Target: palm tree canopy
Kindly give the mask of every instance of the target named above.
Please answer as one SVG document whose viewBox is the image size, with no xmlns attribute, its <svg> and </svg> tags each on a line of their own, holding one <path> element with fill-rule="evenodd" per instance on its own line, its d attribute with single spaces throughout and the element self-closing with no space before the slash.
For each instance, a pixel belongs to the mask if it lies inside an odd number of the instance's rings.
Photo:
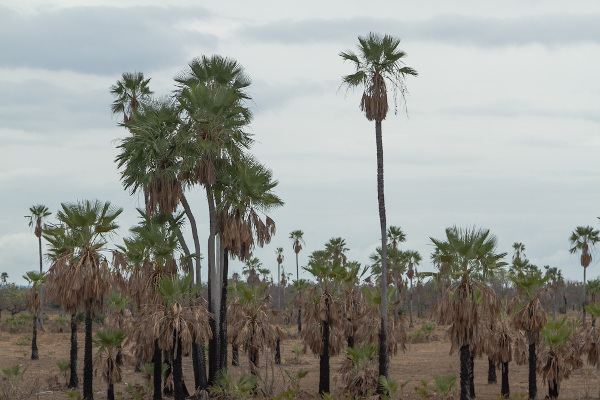
<svg viewBox="0 0 600 400">
<path fill-rule="evenodd" d="M 594 229 L 590 226 L 578 226 L 572 233 L 569 239 L 571 244 L 570 253 L 573 254 L 581 250 L 581 267 L 587 268 L 593 259 L 590 251 L 590 247 L 593 249 L 600 240 L 600 231 Z"/>
<path fill-rule="evenodd" d="M 390 226 L 387 231 L 387 237 L 388 239 L 391 243 L 394 248 L 397 248 L 397 244 L 403 242 L 405 242 L 406 238 L 405 234 L 400 227 L 396 226 Z"/>
<path fill-rule="evenodd" d="M 148 87 L 150 79 L 145 79 L 143 73 L 139 72 L 131 73 L 127 72 L 122 74 L 122 78 L 116 84 L 111 86 L 110 93 L 116 97 L 110 108 L 113 114 L 123 113 L 124 117 L 124 122 L 127 122 L 131 116 L 132 112 L 136 110 L 139 106 L 149 99 L 153 92 Z"/>
<path fill-rule="evenodd" d="M 29 220 L 29 226 L 34 228 L 34 233 L 36 237 L 40 238 L 42 235 L 42 223 L 45 218 L 51 215 L 51 213 L 45 205 L 40 204 L 29 207 L 30 215 L 26 216 Z"/>
<path fill-rule="evenodd" d="M 385 119 L 388 111 L 387 90 L 386 84 L 392 84 L 395 99 L 398 92 L 404 100 L 406 89 L 404 82 L 406 75 L 418 76 L 414 69 L 404 66 L 402 59 L 406 54 L 398 48 L 401 39 L 388 35 L 380 35 L 372 32 L 365 36 L 359 36 L 358 52 L 349 51 L 339 53 L 345 61 L 349 61 L 354 64 L 355 69 L 354 73 L 343 77 L 343 84 L 350 88 L 363 86 L 363 94 L 360 107 L 365 113 L 367 119 L 379 121 Z"/>
<path fill-rule="evenodd" d="M 292 241 L 292 243 L 293 249 L 296 254 L 299 253 L 302 248 L 302 244 L 305 244 L 303 237 L 303 233 L 304 234 L 302 230 L 296 230 L 291 232 L 289 237 Z"/>
</svg>

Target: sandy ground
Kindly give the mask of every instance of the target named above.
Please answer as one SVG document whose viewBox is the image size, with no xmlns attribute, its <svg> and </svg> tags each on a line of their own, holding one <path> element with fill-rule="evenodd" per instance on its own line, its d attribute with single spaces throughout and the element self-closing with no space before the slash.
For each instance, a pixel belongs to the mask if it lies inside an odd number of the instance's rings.
<svg viewBox="0 0 600 400">
<path fill-rule="evenodd" d="M 21 394 L 25 391 L 35 392 L 30 396 L 24 396 L 20 398 L 35 398 L 43 400 L 67 399 L 64 389 L 54 386 L 48 379 L 60 382 L 65 382 L 56 364 L 56 360 L 69 360 L 69 333 L 53 333 L 48 330 L 38 334 L 39 360 L 34 361 L 30 359 L 31 349 L 26 337 L 32 334 L 25 331 L 18 333 L 0 332 L 0 369 L 18 365 L 25 370 L 23 378 L 13 383 Z M 400 399 L 421 399 L 414 388 L 422 386 L 422 379 L 433 385 L 433 375 L 451 372 L 459 375 L 459 364 L 458 355 L 449 355 L 450 344 L 444 336 L 445 328 L 438 328 L 429 342 L 410 344 L 407 351 L 390 359 L 390 377 L 400 382 L 411 381 L 404 387 Z M 273 391 L 276 395 L 283 389 L 286 370 L 293 374 L 302 369 L 309 371 L 308 376 L 300 381 L 305 398 L 318 391 L 319 359 L 309 352 L 300 356 L 299 363 L 294 361 L 294 346 L 301 346 L 301 342 L 294 334 L 290 334 L 288 339 L 282 343 L 282 365 L 273 367 L 268 373 L 275 377 Z M 562 383 L 560 390 L 560 399 L 575 399 L 598 398 L 600 383 L 600 375 L 595 368 L 585 366 L 584 368 L 573 372 L 570 378 Z M 488 359 L 475 359 L 475 388 L 478 399 L 498 399 L 500 391 L 500 373 L 498 369 L 498 384 L 487 384 Z M 511 399 L 527 398 L 527 367 L 510 363 L 510 379 Z M 135 373 L 132 366 L 123 366 L 123 382 L 116 385 L 116 392 L 123 392 L 123 398 L 130 398 L 124 391 L 128 384 L 138 383 L 143 385 L 145 381 L 142 373 Z M 344 356 L 332 357 L 331 366 L 332 392 L 338 390 L 336 383 L 340 366 Z M 94 380 L 95 399 L 106 399 L 106 386 L 99 373 Z M 240 367 L 229 366 L 229 370 L 234 376 L 248 372 L 248 360 L 244 353 L 240 351 Z M 188 388 L 193 388 L 191 357 L 184 357 L 184 372 Z M 78 335 L 79 343 L 79 356 L 78 367 L 81 386 L 83 362 L 83 344 L 84 334 L 81 330 Z M 538 398 L 542 400 L 547 393 L 547 387 L 538 376 Z M 272 355 L 261 355 L 261 362 Z M 10 400 L 18 400 L 20 396 L 10 396 Z M 10 383 L 3 377 L 2 386 Z M 417 323 L 412 330 L 417 330 L 421 324 Z M 430 398 L 442 398 L 439 394 Z M 0 393 L 0 399 L 7 396 Z"/>
</svg>

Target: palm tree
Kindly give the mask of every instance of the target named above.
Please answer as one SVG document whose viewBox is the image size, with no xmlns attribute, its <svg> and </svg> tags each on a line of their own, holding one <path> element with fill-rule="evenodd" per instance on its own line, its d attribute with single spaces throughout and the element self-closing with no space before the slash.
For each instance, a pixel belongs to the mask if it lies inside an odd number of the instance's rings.
<svg viewBox="0 0 600 400">
<path fill-rule="evenodd" d="M 393 248 L 396 249 L 398 248 L 398 243 L 400 243 L 405 242 L 406 238 L 405 234 L 400 227 L 396 226 L 391 226 L 388 228 L 387 235 L 387 239 L 390 241 Z"/>
<path fill-rule="evenodd" d="M 562 276 L 562 272 L 556 267 L 550 267 L 548 265 L 544 266 L 545 270 L 545 277 L 552 292 L 552 310 L 553 318 L 555 317 L 556 301 L 556 293 L 559 288 L 565 285 L 564 277 Z M 600 294 L 600 280 L 598 280 L 598 288 Z"/>
<path fill-rule="evenodd" d="M 577 252 L 581 252 L 580 263 L 584 270 L 583 287 L 583 297 L 584 299 L 582 307 L 583 319 L 584 324 L 586 320 L 585 304 L 586 306 L 586 271 L 592 260 L 591 252 L 600 240 L 600 230 L 595 230 L 590 226 L 578 226 L 572 233 L 569 239 L 571 247 L 569 251 L 572 255 Z"/>
<path fill-rule="evenodd" d="M 299 281 L 299 268 L 298 255 L 302 248 L 302 244 L 306 245 L 305 244 L 303 237 L 304 234 L 302 230 L 295 230 L 291 232 L 289 237 L 292 241 L 292 246 L 296 256 L 296 263 L 297 277 L 296 281 Z M 299 335 L 302 331 L 301 312 L 301 308 L 298 308 L 297 318 L 298 330 Z"/>
<path fill-rule="evenodd" d="M 329 254 L 332 258 L 333 262 L 341 262 L 342 265 L 345 265 L 347 260 L 345 253 L 349 250 L 346 246 L 345 239 L 340 237 L 336 238 L 331 238 L 328 243 L 325 244 L 325 249 Z"/>
<path fill-rule="evenodd" d="M 3 285 L 5 285 L 7 284 L 8 274 L 9 273 L 3 272 L 2 272 L 0 276 L 0 279 Z"/>
<path fill-rule="evenodd" d="M 29 301 L 28 305 L 33 315 L 32 351 L 31 359 L 35 360 L 39 359 L 37 343 L 37 324 L 42 306 L 41 302 L 40 287 L 45 283 L 46 279 L 44 272 L 29 271 L 22 277 L 32 286 L 29 292 Z"/>
<path fill-rule="evenodd" d="M 275 252 L 277 254 L 278 274 L 277 273 L 279 285 L 278 286 L 278 309 L 280 312 L 281 308 L 281 286 L 282 282 L 281 277 L 281 263 L 282 265 L 284 259 L 284 255 L 283 254 L 284 250 L 282 247 L 278 247 Z"/>
<path fill-rule="evenodd" d="M 45 229 L 44 220 L 52 214 L 45 205 L 39 204 L 33 206 L 29 208 L 30 215 L 26 216 L 29 220 L 29 226 L 34 228 L 34 234 L 38 239 L 39 261 L 40 275 L 43 271 L 42 256 L 42 245 L 41 240 L 44 229 Z M 39 317 L 40 330 L 44 332 L 43 319 L 43 291 L 40 287 L 40 301 L 41 307 Z"/>
<path fill-rule="evenodd" d="M 515 328 L 524 330 L 528 348 L 529 376 L 529 399 L 535 399 L 537 395 L 536 368 L 536 345 L 538 341 L 540 331 L 547 321 L 546 314 L 540 302 L 540 297 L 543 292 L 542 288 L 546 281 L 542 273 L 537 267 L 532 265 L 525 259 L 520 261 L 516 257 L 513 261 L 516 272 L 511 275 L 511 280 L 517 288 L 520 293 L 508 304 L 508 313 L 512 315 L 512 323 Z M 525 346 L 518 343 L 517 346 L 522 348 Z"/>
<path fill-rule="evenodd" d="M 417 251 L 409 251 L 404 252 L 404 256 L 407 262 L 408 266 L 407 276 L 409 279 L 411 284 L 410 291 L 410 301 L 409 306 L 410 322 L 409 327 L 414 327 L 413 320 L 413 278 L 416 273 L 416 268 L 419 264 L 422 259 L 420 255 Z"/>
<path fill-rule="evenodd" d="M 395 94 L 398 90 L 403 98 L 406 91 L 404 80 L 407 75 L 417 76 L 417 72 L 413 69 L 403 65 L 402 59 L 406 54 L 398 49 L 400 39 L 387 35 L 382 36 L 374 33 L 370 33 L 365 37 L 359 37 L 358 55 L 351 51 L 339 53 L 345 61 L 350 61 L 355 68 L 355 73 L 343 77 L 343 83 L 350 88 L 363 87 L 363 93 L 360 104 L 361 109 L 369 121 L 375 121 L 375 127 L 377 155 L 377 186 L 381 237 L 382 259 L 382 276 L 381 285 L 383 298 L 386 298 L 387 288 L 387 254 L 386 219 L 384 195 L 383 158 L 382 127 L 382 121 L 386 118 L 388 110 L 387 91 L 387 84 L 391 84 Z M 386 351 L 387 345 L 387 303 L 382 301 L 380 339 L 382 350 L 379 354 L 379 376 L 388 377 L 388 356 Z M 378 385 L 378 393 L 382 393 L 382 388 Z"/>
<path fill-rule="evenodd" d="M 482 316 L 487 316 L 490 320 L 494 319 L 498 311 L 499 302 L 495 293 L 489 286 L 482 282 L 474 279 L 476 274 L 490 259 L 499 260 L 506 254 L 495 254 L 496 240 L 488 230 L 474 229 L 461 229 L 454 227 L 446 229 L 446 241 L 430 238 L 438 250 L 440 261 L 446 263 L 458 279 L 449 286 L 440 307 L 438 321 L 443 324 L 452 324 L 449 333 L 453 351 L 457 346 L 460 350 L 460 400 L 468 400 L 474 397 L 472 358 L 471 348 L 475 348 L 479 344 L 481 332 L 478 326 L 482 321 Z M 495 265 L 487 265 L 488 270 L 504 265 L 498 261 Z"/>
<path fill-rule="evenodd" d="M 561 319 L 556 319 L 549 321 L 541 330 L 545 345 L 541 351 L 537 363 L 538 370 L 541 372 L 542 379 L 548 382 L 548 386 L 549 392 L 547 398 L 552 399 L 558 399 L 561 381 L 568 378 L 573 370 L 580 368 L 583 364 L 580 349 L 580 345 L 577 339 L 573 333 L 573 328 L 566 316 Z"/>
<path fill-rule="evenodd" d="M 156 287 L 157 291 L 160 295 L 162 302 L 148 308 L 142 318 L 147 320 L 146 331 L 152 331 L 159 344 L 160 348 L 170 352 L 172 366 L 175 400 L 184 400 L 186 396 L 183 381 L 182 359 L 183 353 L 191 350 L 192 341 L 196 340 L 201 343 L 209 339 L 212 335 L 208 321 L 210 315 L 203 306 L 196 306 L 184 307 L 185 302 L 189 295 L 189 288 L 193 279 L 189 274 L 182 278 L 174 274 L 159 278 Z"/>
<path fill-rule="evenodd" d="M 339 354 L 343 346 L 343 334 L 346 330 L 347 320 L 343 316 L 343 307 L 337 300 L 338 287 L 345 274 L 345 270 L 340 261 L 331 259 L 328 250 L 314 251 L 310 257 L 308 266 L 303 268 L 317 279 L 317 286 L 313 286 L 305 295 L 308 300 L 304 313 L 307 326 L 302 333 L 303 340 L 315 354 L 319 355 L 320 362 L 319 371 L 319 394 L 323 395 L 330 392 L 330 357 Z"/>
<path fill-rule="evenodd" d="M 129 73 L 127 72 L 122 74 L 122 79 L 118 80 L 116 84 L 111 86 L 110 93 L 116 97 L 110 108 L 113 114 L 123 114 L 124 123 L 128 122 L 132 115 L 138 108 L 141 105 L 148 101 L 153 92 L 148 87 L 150 79 L 145 79 L 143 73 L 139 72 Z"/>
<path fill-rule="evenodd" d="M 96 363 L 101 365 L 102 369 L 102 376 L 107 383 L 108 387 L 107 392 L 107 400 L 115 400 L 114 389 L 114 384 L 122 381 L 122 374 L 121 369 L 117 360 L 117 354 L 125 337 L 124 331 L 113 327 L 109 327 L 96 332 L 97 339 L 93 340 L 94 344 L 98 349 L 96 356 Z"/>
<path fill-rule="evenodd" d="M 111 207 L 110 201 L 103 203 L 97 200 L 93 201 L 86 200 L 75 203 L 61 203 L 62 208 L 57 214 L 58 221 L 65 226 L 65 245 L 72 250 L 56 261 L 49 270 L 49 274 L 53 281 L 61 281 L 71 288 L 66 296 L 72 299 L 65 302 L 80 304 L 86 311 L 85 324 L 84 371 L 83 383 L 84 387 L 83 397 L 87 400 L 93 400 L 92 324 L 95 312 L 101 308 L 103 303 L 103 297 L 110 285 L 111 274 L 106 259 L 101 255 L 101 251 L 105 249 L 106 237 L 119 226 L 114 222 L 123 209 Z"/>
<path fill-rule="evenodd" d="M 514 252 L 513 253 L 513 260 L 521 260 L 521 257 L 526 257 L 525 253 L 525 246 L 524 244 L 519 242 L 515 242 L 512 247 L 513 247 Z"/>
</svg>

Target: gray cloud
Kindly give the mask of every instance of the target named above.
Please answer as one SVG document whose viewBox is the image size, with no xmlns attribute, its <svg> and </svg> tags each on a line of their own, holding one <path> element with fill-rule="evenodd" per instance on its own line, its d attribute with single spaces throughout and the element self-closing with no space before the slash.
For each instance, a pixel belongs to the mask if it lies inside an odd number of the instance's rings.
<svg viewBox="0 0 600 400">
<path fill-rule="evenodd" d="M 524 45 L 537 43 L 549 46 L 556 46 L 587 42 L 600 43 L 600 16 L 596 14 L 581 15 L 564 13 L 560 14 L 532 15 L 515 18 L 498 18 L 447 14 L 420 21 L 405 21 L 398 19 L 362 17 L 347 19 L 316 19 L 297 21 L 289 20 L 255 26 L 246 26 L 240 30 L 240 36 L 260 41 L 287 43 L 306 43 L 336 41 L 355 41 L 357 34 L 364 34 L 370 31 L 388 32 L 404 39 L 431 41 L 463 45 L 482 46 L 497 46 Z"/>
<path fill-rule="evenodd" d="M 211 48 L 216 45 L 217 39 L 214 35 L 191 32 L 178 28 L 177 23 L 190 21 L 194 18 L 202 19 L 208 17 L 208 12 L 202 8 L 183 9 L 179 8 L 139 7 L 134 8 L 80 7 L 52 10 L 45 10 L 33 15 L 20 14 L 6 7 L 0 7 L 0 66 L 12 68 L 37 68 L 53 70 L 71 70 L 97 74 L 108 74 L 119 73 L 126 70 L 151 70 L 187 61 L 186 46 L 191 43 L 204 45 Z"/>
</svg>

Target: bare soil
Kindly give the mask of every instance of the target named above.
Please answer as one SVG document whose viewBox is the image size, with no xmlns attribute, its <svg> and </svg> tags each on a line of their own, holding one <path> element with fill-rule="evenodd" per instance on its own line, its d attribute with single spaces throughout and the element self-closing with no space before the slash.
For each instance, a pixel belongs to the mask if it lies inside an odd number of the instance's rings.
<svg viewBox="0 0 600 400">
<path fill-rule="evenodd" d="M 0 326 L 0 360 L 0 369 L 20 365 L 25 372 L 20 380 L 11 383 L 17 388 L 17 395 L 11 395 L 9 400 L 32 398 L 44 400 L 66 399 L 64 380 L 56 364 L 58 360 L 69 360 L 69 332 L 58 333 L 51 323 L 46 323 L 46 332 L 38 332 L 39 360 L 31 360 L 31 332 L 24 328 L 18 333 L 7 332 L 5 324 Z M 428 342 L 409 344 L 407 351 L 390 359 L 390 377 L 401 383 L 409 380 L 399 397 L 403 399 L 421 399 L 414 388 L 422 387 L 422 380 L 433 388 L 433 377 L 437 374 L 453 373 L 459 375 L 459 354 L 449 355 L 450 344 L 445 337 L 445 327 L 438 327 Z M 288 340 L 282 342 L 282 365 L 270 365 L 268 372 L 273 378 L 272 391 L 275 395 L 283 390 L 287 381 L 286 370 L 293 374 L 301 369 L 309 371 L 308 376 L 301 380 L 302 394 L 298 397 L 313 398 L 318 388 L 319 372 L 319 359 L 308 351 L 295 360 L 294 347 L 303 345 L 291 326 Z M 600 383 L 600 375 L 595 368 L 586 366 L 581 369 L 574 371 L 570 378 L 562 383 L 560 390 L 560 399 L 585 399 L 598 398 Z M 498 384 L 487 384 L 488 362 L 486 358 L 475 359 L 475 391 L 478 399 L 499 399 L 501 373 L 497 370 Z M 528 376 L 527 366 L 520 366 L 510 363 L 510 379 L 511 399 L 527 398 Z M 123 366 L 123 382 L 116 385 L 116 392 L 121 394 L 123 398 L 131 398 L 125 390 L 128 384 L 145 384 L 144 374 L 134 372 L 133 366 Z M 338 371 L 345 356 L 339 355 L 331 359 L 331 391 L 339 393 Z M 249 372 L 247 356 L 240 350 L 240 367 L 229 366 L 229 372 L 236 376 Z M 106 385 L 99 374 L 94 377 L 95 399 L 106 399 Z M 191 357 L 185 357 L 183 363 L 186 382 L 189 390 L 193 390 L 193 381 Z M 79 345 L 79 357 L 78 364 L 80 383 L 83 375 L 83 346 L 84 334 L 81 330 L 78 335 Z M 547 385 L 538 377 L 538 399 L 543 399 L 548 393 Z M 262 373 L 265 373 L 264 362 L 265 358 L 271 359 L 272 354 L 261 355 Z M 5 389 L 11 382 L 2 376 L 0 383 Z M 420 326 L 419 320 L 409 332 L 415 332 Z M 5 400 L 2 393 L 8 393 L 0 390 L 0 400 Z M 458 399 L 458 381 L 454 393 Z M 438 394 L 432 394 L 431 398 L 443 398 Z"/>
</svg>

